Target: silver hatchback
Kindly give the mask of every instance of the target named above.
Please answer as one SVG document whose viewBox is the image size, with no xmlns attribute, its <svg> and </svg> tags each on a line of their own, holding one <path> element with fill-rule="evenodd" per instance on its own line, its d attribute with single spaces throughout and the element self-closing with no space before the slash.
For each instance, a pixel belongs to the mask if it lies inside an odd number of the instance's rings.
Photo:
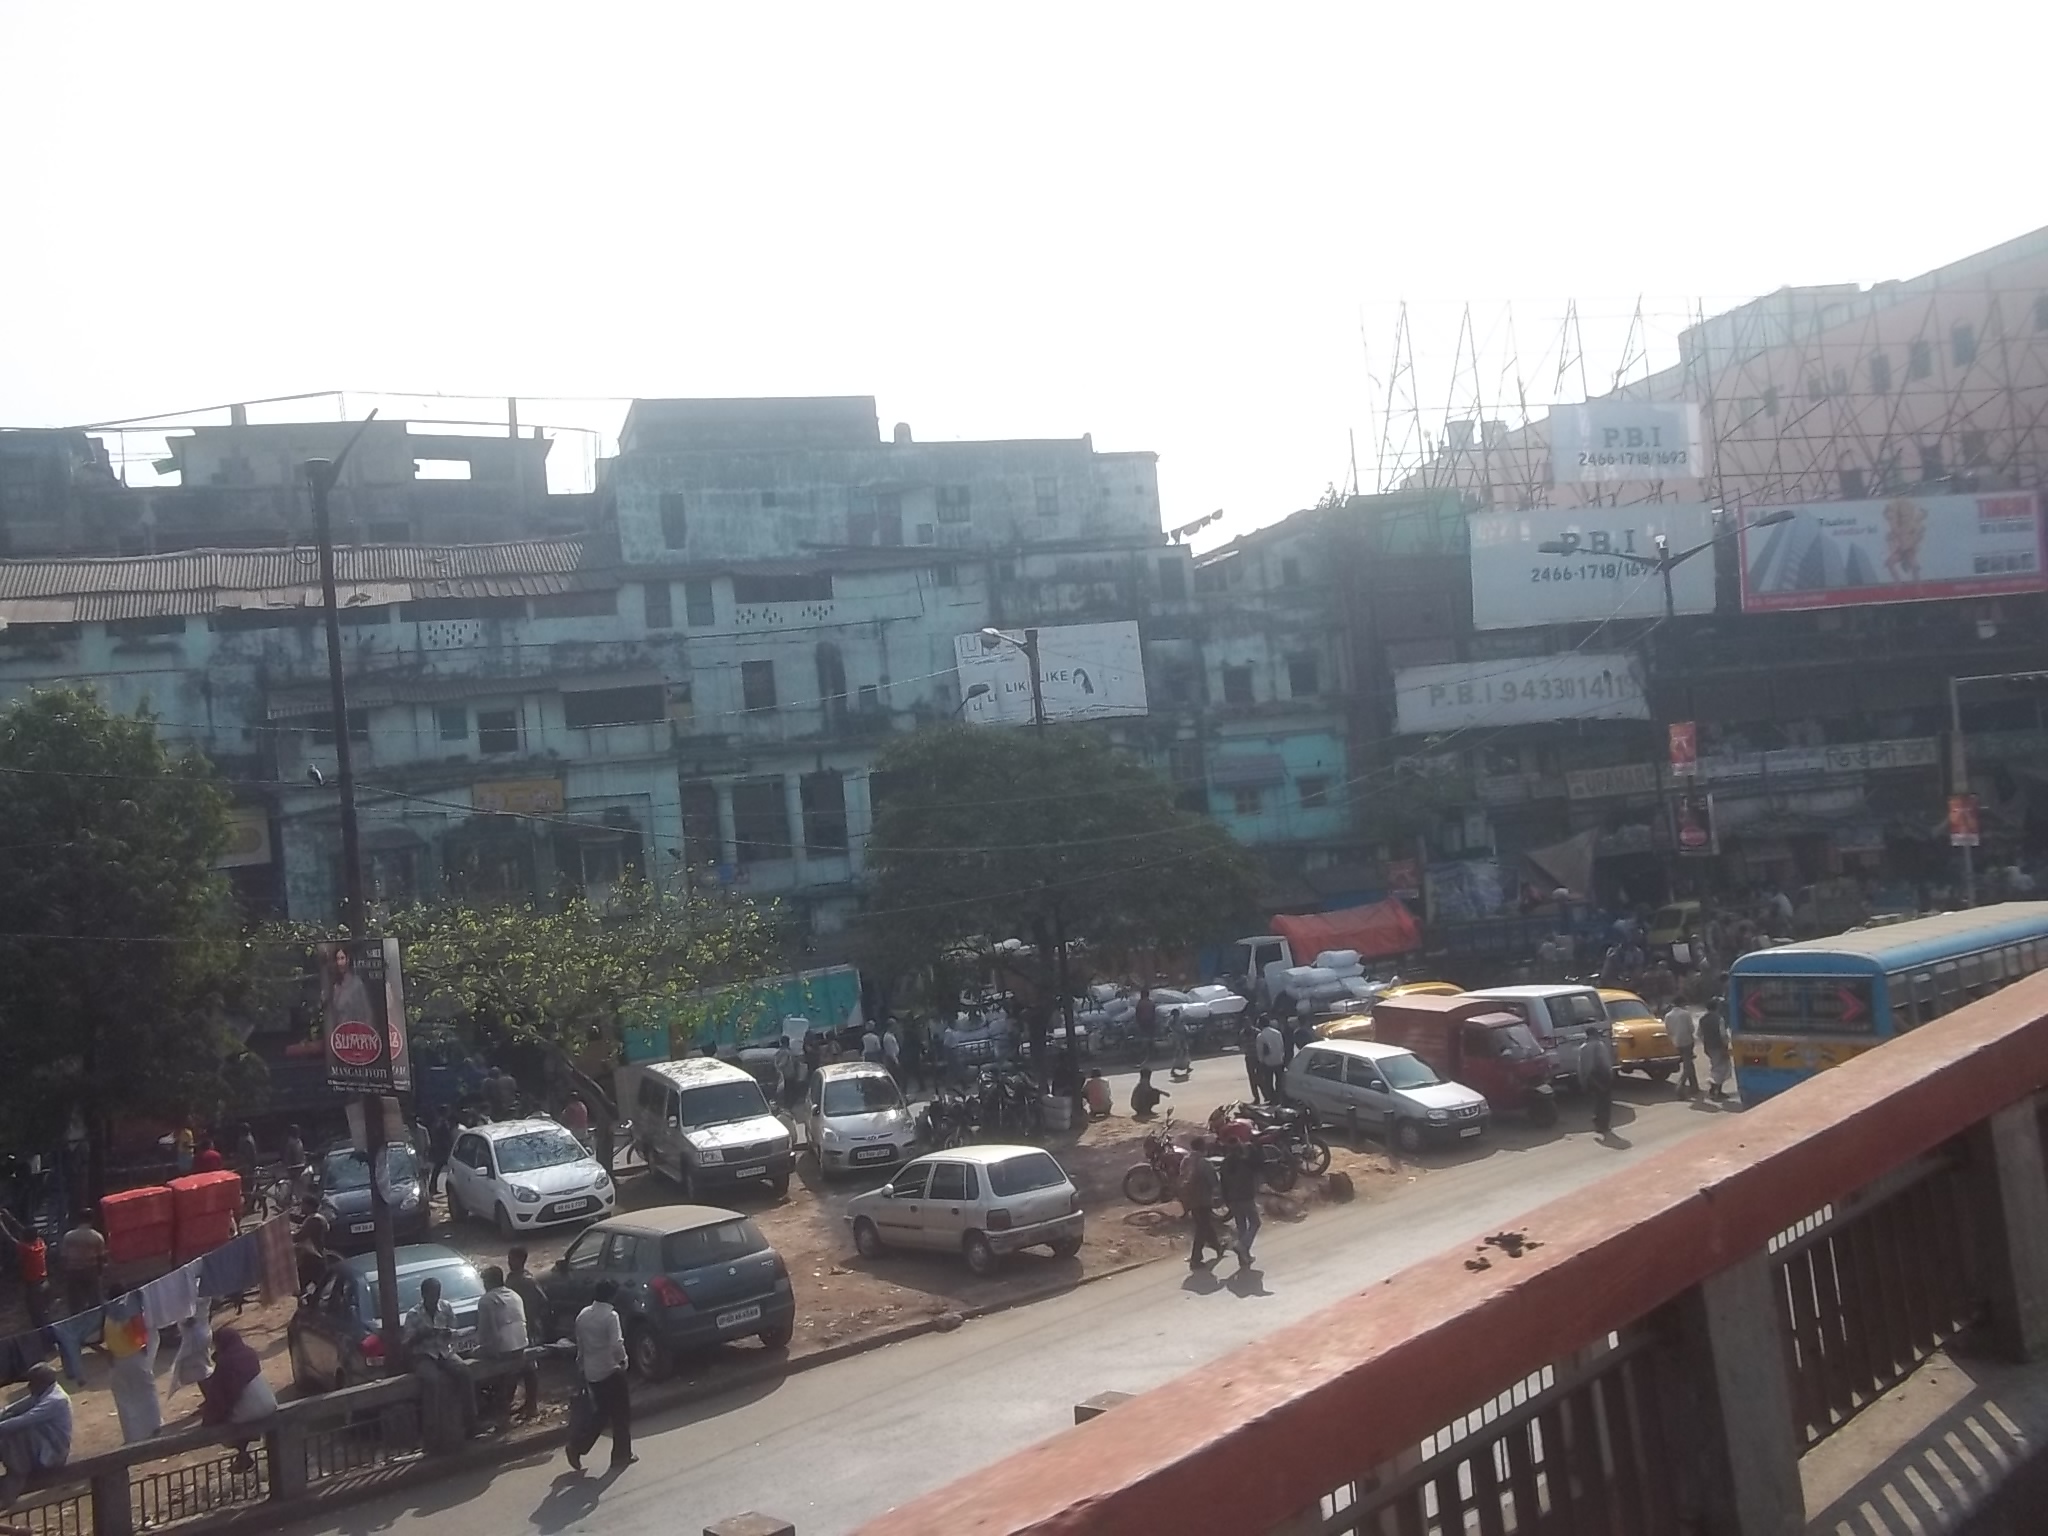
<svg viewBox="0 0 2048 1536">
<path fill-rule="evenodd" d="M 976 1275 L 993 1274 L 1002 1256 L 1027 1247 L 1046 1246 L 1059 1258 L 1073 1258 L 1083 1245 L 1084 1221 L 1080 1193 L 1056 1159 L 1040 1148 L 1013 1145 L 974 1145 L 922 1156 L 901 1167 L 887 1185 L 849 1200 L 846 1215 L 859 1254 L 870 1259 L 893 1247 L 961 1254 Z"/>
</svg>

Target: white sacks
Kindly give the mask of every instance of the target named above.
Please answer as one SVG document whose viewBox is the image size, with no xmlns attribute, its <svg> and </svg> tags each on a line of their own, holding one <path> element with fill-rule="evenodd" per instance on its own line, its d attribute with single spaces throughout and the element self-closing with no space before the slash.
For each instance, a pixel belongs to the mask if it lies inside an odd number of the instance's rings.
<svg viewBox="0 0 2048 1536">
<path fill-rule="evenodd" d="M 1317 955 L 1314 962 L 1315 967 L 1328 969 L 1341 977 L 1363 974 L 1360 952 L 1349 949 L 1326 951 Z"/>
</svg>

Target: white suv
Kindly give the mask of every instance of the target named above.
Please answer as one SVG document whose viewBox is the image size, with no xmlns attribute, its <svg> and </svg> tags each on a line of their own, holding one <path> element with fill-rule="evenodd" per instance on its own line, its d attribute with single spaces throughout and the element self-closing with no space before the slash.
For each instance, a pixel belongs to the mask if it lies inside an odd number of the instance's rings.
<svg viewBox="0 0 2048 1536">
<path fill-rule="evenodd" d="M 567 1129 L 551 1119 L 534 1118 L 481 1125 L 459 1131 L 448 1166 L 448 1209 L 452 1222 L 471 1216 L 493 1222 L 504 1237 L 566 1221 L 589 1221 L 613 1214 L 618 1194 L 612 1177 Z"/>
</svg>

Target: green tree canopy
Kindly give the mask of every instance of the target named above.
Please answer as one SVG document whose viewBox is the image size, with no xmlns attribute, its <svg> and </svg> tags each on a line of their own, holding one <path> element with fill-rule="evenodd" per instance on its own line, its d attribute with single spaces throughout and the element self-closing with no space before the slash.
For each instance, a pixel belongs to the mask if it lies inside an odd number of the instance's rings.
<svg viewBox="0 0 2048 1536">
<path fill-rule="evenodd" d="M 214 867 L 230 831 L 230 799 L 204 758 L 168 752 L 149 717 L 112 714 L 88 692 L 36 692 L 0 712 L 0 1118 L 20 1145 L 47 1142 L 78 1109 L 99 1137 L 123 1117 L 211 1116 L 236 1095 L 233 1077 L 249 1063 L 226 1019 L 252 977 L 228 885 Z"/>
<path fill-rule="evenodd" d="M 1060 725 L 1041 732 L 961 726 L 923 730 L 889 743 L 876 768 L 878 805 L 869 860 L 875 879 L 863 931 L 870 960 L 893 973 L 939 965 L 950 950 L 1020 938 L 1045 946 L 1053 931 L 1056 906 L 1068 938 L 1111 949 L 1178 946 L 1210 941 L 1251 910 L 1258 896 L 1257 868 L 1247 851 L 1210 819 L 1177 808 L 1167 784 L 1147 768 L 1117 753 L 1093 727 Z"/>
</svg>

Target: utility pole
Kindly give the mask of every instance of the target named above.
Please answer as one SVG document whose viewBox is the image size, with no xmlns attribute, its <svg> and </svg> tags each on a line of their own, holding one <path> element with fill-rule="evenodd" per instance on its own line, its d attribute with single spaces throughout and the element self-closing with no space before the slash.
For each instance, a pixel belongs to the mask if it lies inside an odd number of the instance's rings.
<svg viewBox="0 0 2048 1536">
<path fill-rule="evenodd" d="M 1067 941 L 1062 906 L 1058 893 L 1050 892 L 1050 912 L 1055 950 L 1055 975 L 1068 1053 L 1078 1070 L 1079 1055 L 1076 1038 L 1076 1026 L 1068 967 Z M 1033 730 L 1042 740 L 1047 722 L 1043 696 L 1038 628 L 1026 628 L 1020 648 L 1029 665 Z"/>
<path fill-rule="evenodd" d="M 367 907 L 364 888 L 339 617 L 330 500 L 341 466 L 354 442 L 353 437 L 336 460 L 312 459 L 303 465 L 310 485 L 324 611 L 333 735 L 335 743 L 344 887 L 344 922 L 352 938 L 367 938 Z M 359 1095 L 370 1174 L 369 1184 L 377 1261 L 378 1309 L 386 1361 L 396 1364 L 399 1338 L 399 1314 L 392 1215 L 383 1182 L 386 1149 L 382 1095 L 372 1092 Z"/>
<path fill-rule="evenodd" d="M 1950 796 L 1965 795 L 1969 793 L 1966 751 L 1960 708 L 1960 683 L 1964 680 L 1951 676 L 1948 685 L 1951 737 L 1950 770 Z M 1958 845 L 1962 861 L 1963 892 L 1964 906 L 1971 908 L 1976 907 L 1975 851 L 1967 842 Z"/>
</svg>

